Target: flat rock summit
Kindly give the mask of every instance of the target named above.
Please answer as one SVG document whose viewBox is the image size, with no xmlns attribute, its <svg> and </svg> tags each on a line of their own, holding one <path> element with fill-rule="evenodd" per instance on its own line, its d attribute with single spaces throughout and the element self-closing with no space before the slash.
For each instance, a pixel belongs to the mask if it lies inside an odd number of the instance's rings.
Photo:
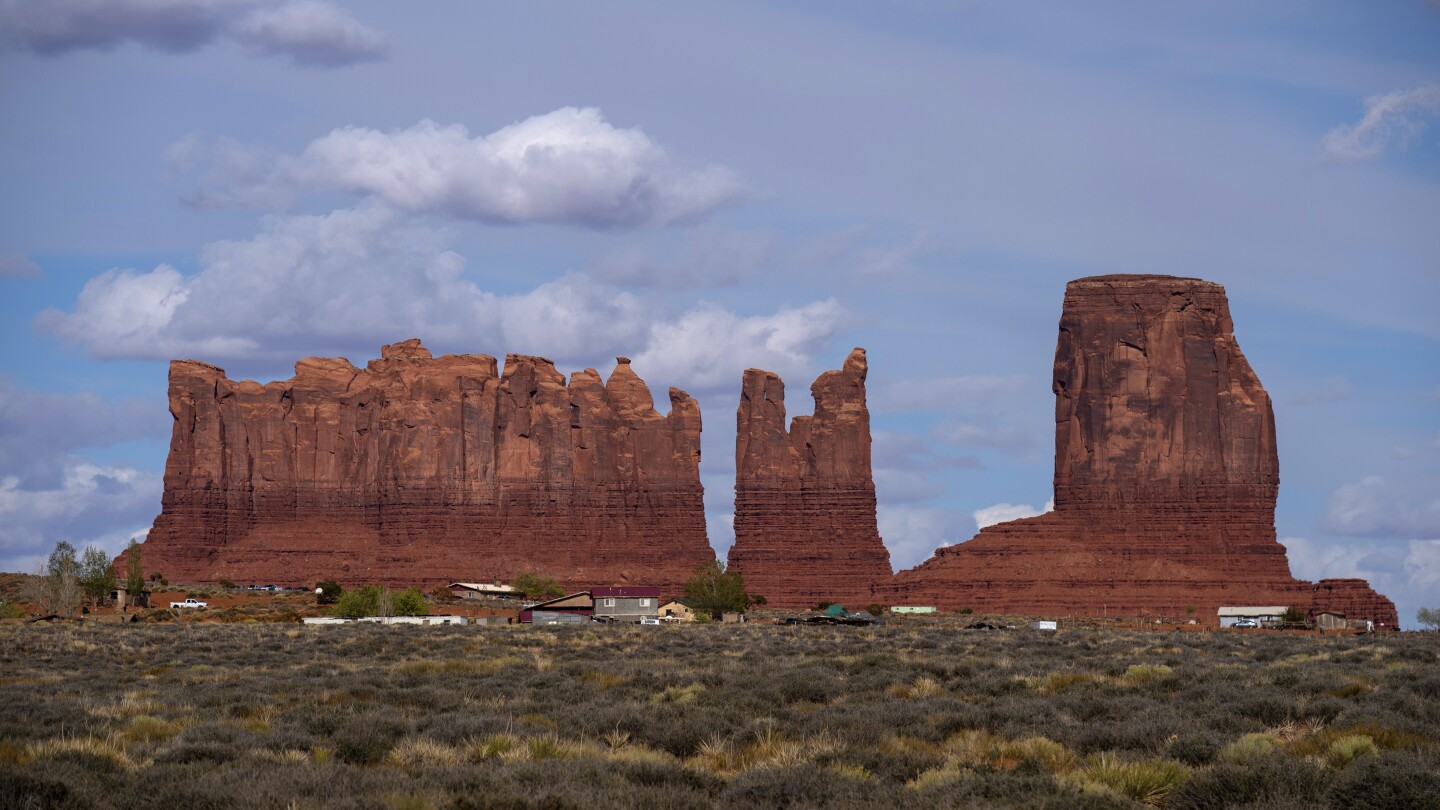
<svg viewBox="0 0 1440 810">
<path fill-rule="evenodd" d="M 1225 288 L 1205 280 L 1157 275 L 1113 275 L 1072 280 L 1065 290 L 1054 363 L 1055 429 L 1054 511 L 985 528 L 970 541 L 940 548 L 928 562 L 895 575 L 877 527 L 863 348 L 811 385 L 815 412 L 787 420 L 784 382 L 774 373 L 752 368 L 743 373 L 737 417 L 734 542 L 727 563 L 774 606 L 807 608 L 819 601 L 970 608 L 980 612 L 1059 616 L 1148 615 L 1212 620 L 1222 605 L 1287 605 L 1398 626 L 1395 606 L 1360 579 L 1295 580 L 1275 532 L 1274 511 L 1280 478 L 1271 400 L 1235 340 Z M 545 358 L 508 354 L 501 374 L 493 356 L 433 356 L 416 339 L 387 346 L 363 370 L 342 359 L 301 359 L 292 379 L 266 384 L 230 381 L 221 368 L 188 359 L 170 364 L 169 397 L 174 424 L 161 513 L 143 547 L 145 567 L 178 582 L 260 582 L 309 586 L 322 579 L 395 585 L 511 579 L 523 570 L 553 576 L 570 586 L 654 584 L 675 595 L 698 563 L 715 559 L 707 538 L 699 470 L 701 417 L 696 401 L 672 387 L 668 415 L 657 413 L 649 389 L 622 356 L 607 380 L 590 368 L 566 378 Z"/>
<path fill-rule="evenodd" d="M 546 573 L 574 586 L 635 582 L 678 589 L 698 563 L 714 556 L 707 541 L 699 470 L 701 421 L 698 404 L 680 389 L 670 389 L 670 412 L 660 416 L 647 386 L 621 357 L 607 380 L 589 368 L 566 380 L 547 358 L 507 355 L 502 376 L 490 355 L 452 355 L 435 358 L 415 339 L 383 347 L 381 357 L 360 370 L 344 359 L 304 359 L 292 379 L 266 384 L 230 381 L 221 368 L 194 361 L 175 361 L 170 368 L 169 397 L 174 424 L 161 513 L 143 547 L 145 566 L 178 582 L 233 581 L 313 586 L 317 580 L 402 585 L 509 579 L 523 571 Z"/>
</svg>

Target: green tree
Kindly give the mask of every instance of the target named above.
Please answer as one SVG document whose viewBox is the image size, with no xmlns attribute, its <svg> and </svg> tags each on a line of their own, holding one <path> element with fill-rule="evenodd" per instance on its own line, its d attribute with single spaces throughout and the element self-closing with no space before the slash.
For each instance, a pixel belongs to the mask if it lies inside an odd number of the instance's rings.
<svg viewBox="0 0 1440 810">
<path fill-rule="evenodd" d="M 528 598 L 537 599 L 543 599 L 556 598 L 565 594 L 563 587 L 553 578 L 540 576 L 527 572 L 520 572 L 511 585 Z"/>
<path fill-rule="evenodd" d="M 742 575 L 737 572 L 727 572 L 719 560 L 700 563 L 694 570 L 692 576 L 685 584 L 684 593 L 687 602 L 694 611 L 718 618 L 725 612 L 744 612 L 751 601 L 746 593 Z"/>
<path fill-rule="evenodd" d="M 1288 607 L 1281 618 L 1282 625 L 1292 627 L 1304 627 L 1307 623 L 1307 618 L 1304 612 L 1295 607 Z"/>
<path fill-rule="evenodd" d="M 429 604 L 424 595 L 418 588 L 412 587 L 392 595 L 391 615 L 400 616 L 414 615 L 418 616 L 429 615 Z"/>
<path fill-rule="evenodd" d="M 1432 630 L 1440 630 L 1440 608 L 1421 608 L 1417 611 L 1416 618 L 1418 623 Z"/>
<path fill-rule="evenodd" d="M 145 590 L 145 582 L 141 558 L 140 544 L 137 539 L 131 538 L 127 546 L 126 555 L 126 589 L 132 602 L 136 596 Z"/>
<path fill-rule="evenodd" d="M 75 546 L 66 541 L 60 541 L 49 556 L 46 565 L 47 587 L 48 597 L 47 604 L 48 612 L 64 615 L 71 615 L 78 609 L 81 598 L 81 590 L 79 582 L 80 564 L 77 558 Z"/>
<path fill-rule="evenodd" d="M 368 585 L 360 588 L 344 592 L 339 598 L 332 613 L 337 616 L 355 618 L 374 616 L 419 615 L 429 615 L 429 605 L 418 588 L 410 588 L 395 594 L 377 585 Z"/>
<path fill-rule="evenodd" d="M 108 554 L 97 546 L 91 545 L 85 548 L 79 563 L 79 582 L 87 597 L 93 602 L 97 603 L 105 600 L 116 587 L 117 579 Z"/>
<path fill-rule="evenodd" d="M 332 579 L 321 582 L 317 584 L 317 603 L 323 605 L 336 604 L 345 592 L 342 586 Z"/>
<path fill-rule="evenodd" d="M 354 618 L 378 615 L 380 598 L 385 589 L 377 585 L 369 585 L 359 588 L 344 592 L 339 598 L 332 612 L 337 616 Z"/>
</svg>

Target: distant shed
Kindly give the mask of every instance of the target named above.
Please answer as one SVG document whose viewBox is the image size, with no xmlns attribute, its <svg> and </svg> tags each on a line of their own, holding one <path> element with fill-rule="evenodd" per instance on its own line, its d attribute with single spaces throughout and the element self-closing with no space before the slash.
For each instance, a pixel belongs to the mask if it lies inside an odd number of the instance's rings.
<svg viewBox="0 0 1440 810">
<path fill-rule="evenodd" d="M 1346 619 L 1345 614 L 1332 611 L 1325 611 L 1317 614 L 1314 619 L 1316 627 L 1322 630 L 1339 630 L 1348 629 L 1349 625 Z"/>
<path fill-rule="evenodd" d="M 937 612 L 936 606 L 891 606 L 890 611 L 896 614 L 932 614 Z"/>
<path fill-rule="evenodd" d="M 521 592 L 512 586 L 495 583 L 476 583 L 454 582 L 447 587 L 451 594 L 459 598 L 473 600 L 485 597 L 506 597 L 517 598 L 523 596 Z"/>
<path fill-rule="evenodd" d="M 588 622 L 594 613 L 595 601 L 590 591 L 583 591 L 534 604 L 525 606 L 520 612 L 519 619 L 520 623 L 548 624 Z"/>
<path fill-rule="evenodd" d="M 1221 606 L 1217 611 L 1221 627 L 1230 627 L 1239 621 L 1249 619 L 1261 624 L 1273 622 L 1280 622 L 1288 608 L 1284 606 Z"/>
</svg>

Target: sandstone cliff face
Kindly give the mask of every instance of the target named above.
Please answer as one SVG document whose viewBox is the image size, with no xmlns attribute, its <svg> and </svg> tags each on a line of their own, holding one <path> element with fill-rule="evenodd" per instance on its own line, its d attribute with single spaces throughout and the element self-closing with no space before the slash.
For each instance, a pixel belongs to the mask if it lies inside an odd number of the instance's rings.
<svg viewBox="0 0 1440 810">
<path fill-rule="evenodd" d="M 142 548 L 145 567 L 178 582 L 232 581 L 302 585 L 333 577 L 344 583 L 419 584 L 509 579 L 522 570 L 549 575 L 576 586 L 634 582 L 677 590 L 698 562 L 714 559 L 705 531 L 699 464 L 699 405 L 681 390 L 670 388 L 670 414 L 656 413 L 649 390 L 622 357 L 607 382 L 592 368 L 574 374 L 569 384 L 548 359 L 508 355 L 502 376 L 493 357 L 482 355 L 433 356 L 416 339 L 384 347 L 381 357 L 360 370 L 342 358 L 300 360 L 293 379 L 265 384 L 229 381 L 221 368 L 194 361 L 175 361 L 170 369 L 170 409 L 175 421 L 165 477 L 163 511 Z"/>
<path fill-rule="evenodd" d="M 810 388 L 815 402 L 814 416 L 795 416 L 787 431 L 783 381 L 773 373 L 755 369 L 745 371 L 737 418 L 735 543 L 728 555 L 729 568 L 744 575 L 748 591 L 764 595 L 771 606 L 809 607 L 822 600 L 837 601 L 857 610 L 874 601 L 873 586 L 891 579 L 889 556 L 877 531 L 875 490 L 871 474 L 869 415 L 865 400 L 866 354 L 859 347 L 850 354 L 841 370 L 824 372 Z"/>
<path fill-rule="evenodd" d="M 1276 540 L 1273 518 L 1279 475 L 1271 401 L 1236 343 L 1224 288 L 1206 281 L 1162 276 L 1103 276 L 1072 281 L 1067 287 L 1057 343 L 1053 387 L 1056 398 L 1055 510 L 1042 516 L 986 527 L 971 541 L 939 549 L 933 559 L 900 575 L 886 593 L 890 602 L 1037 614 L 1198 616 L 1212 619 L 1220 605 L 1279 604 L 1313 607 L 1334 591 L 1291 579 L 1284 549 Z M 1365 586 L 1363 595 L 1346 585 L 1342 600 L 1351 610 L 1394 626 L 1395 606 Z"/>
</svg>

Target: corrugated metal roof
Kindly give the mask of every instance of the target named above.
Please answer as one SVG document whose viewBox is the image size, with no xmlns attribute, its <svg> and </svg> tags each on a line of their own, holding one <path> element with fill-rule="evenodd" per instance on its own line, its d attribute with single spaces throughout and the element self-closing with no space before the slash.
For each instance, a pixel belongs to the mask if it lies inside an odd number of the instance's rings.
<svg viewBox="0 0 1440 810">
<path fill-rule="evenodd" d="M 591 589 L 592 596 L 597 598 L 604 597 L 619 597 L 658 598 L 660 594 L 660 587 L 638 586 L 617 586 L 615 587 L 600 587 Z"/>
<path fill-rule="evenodd" d="M 1288 606 L 1260 606 L 1256 607 L 1219 607 L 1218 616 L 1225 617 L 1229 616 L 1240 617 L 1271 616 L 1281 616 L 1288 610 Z"/>
</svg>

